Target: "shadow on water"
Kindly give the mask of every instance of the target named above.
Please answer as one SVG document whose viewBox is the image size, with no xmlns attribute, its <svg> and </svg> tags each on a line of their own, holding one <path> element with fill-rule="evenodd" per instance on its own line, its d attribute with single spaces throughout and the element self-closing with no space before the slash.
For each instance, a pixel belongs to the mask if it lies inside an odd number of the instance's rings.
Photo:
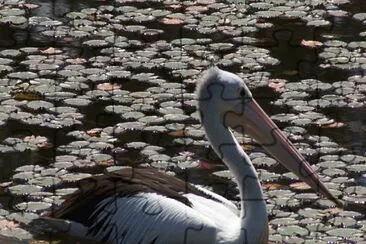
<svg viewBox="0 0 366 244">
<path fill-rule="evenodd" d="M 296 82 L 305 79 L 316 79 L 330 84 L 337 81 L 343 81 L 353 75 L 365 75 L 364 70 L 343 70 L 336 68 L 320 68 L 321 60 L 317 57 L 321 49 L 312 49 L 301 45 L 301 40 L 315 40 L 323 42 L 327 41 L 326 37 L 332 37 L 332 39 L 348 42 L 363 40 L 358 34 L 366 29 L 360 22 L 353 19 L 352 15 L 347 17 L 330 17 L 328 20 L 333 24 L 329 27 L 320 27 L 318 28 L 308 27 L 300 21 L 286 20 L 274 20 L 270 22 L 276 27 L 258 33 L 257 38 L 267 41 L 262 46 L 270 50 L 272 56 L 282 61 L 279 65 L 266 69 L 271 72 L 272 78 L 286 79 L 290 82 Z M 330 118 L 336 121 L 345 123 L 345 127 L 341 128 L 324 129 L 318 128 L 308 128 L 311 134 L 328 136 L 341 145 L 358 154 L 365 152 L 366 144 L 366 109 L 363 107 L 359 108 L 332 108 L 318 109 L 315 111 L 326 115 Z M 342 9 L 358 12 L 366 11 L 366 5 L 363 1 L 359 8 L 359 1 L 351 1 L 358 4 L 346 4 Z M 277 95 L 273 92 L 269 91 L 267 94 L 270 101 L 274 101 Z M 263 107 L 267 107 L 267 111 L 279 111 L 267 102 Z"/>
</svg>

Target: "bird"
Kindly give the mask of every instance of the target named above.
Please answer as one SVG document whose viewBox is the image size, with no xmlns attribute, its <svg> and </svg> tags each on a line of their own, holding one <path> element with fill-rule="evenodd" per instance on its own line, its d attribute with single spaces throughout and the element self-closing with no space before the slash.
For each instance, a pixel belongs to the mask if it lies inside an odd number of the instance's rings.
<svg viewBox="0 0 366 244">
<path fill-rule="evenodd" d="M 305 182 L 316 192 L 323 195 L 340 206 L 343 203 L 330 192 L 310 165 L 257 103 L 252 94 L 242 79 L 235 74 L 214 66 L 207 69 L 198 79 L 196 87 L 197 107 L 207 139 L 214 151 L 229 169 L 238 186 L 240 197 L 240 204 L 239 208 L 229 200 L 201 186 L 188 183 L 151 167 L 140 168 L 134 167 L 126 167 L 80 180 L 78 184 L 79 189 L 71 195 L 65 195 L 63 204 L 41 217 L 45 221 L 55 228 L 73 236 L 106 243 L 152 243 L 156 244 L 177 243 L 241 243 L 268 243 L 268 218 L 266 208 L 266 203 L 258 176 L 249 157 L 234 136 L 234 130 L 250 136 L 278 161 Z"/>
</svg>

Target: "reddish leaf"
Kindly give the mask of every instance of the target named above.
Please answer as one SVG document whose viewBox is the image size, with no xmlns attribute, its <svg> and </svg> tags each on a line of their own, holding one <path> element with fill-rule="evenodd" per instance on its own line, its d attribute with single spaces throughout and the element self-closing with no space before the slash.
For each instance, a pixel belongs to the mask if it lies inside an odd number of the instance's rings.
<svg viewBox="0 0 366 244">
<path fill-rule="evenodd" d="M 347 100 L 349 100 L 351 102 L 362 100 L 366 99 L 365 98 L 365 95 L 361 94 L 350 94 L 346 95 Z"/>
<path fill-rule="evenodd" d="M 163 18 L 162 22 L 165 24 L 170 25 L 179 25 L 183 23 L 184 21 L 178 18 Z"/>
<path fill-rule="evenodd" d="M 247 152 L 252 150 L 255 149 L 255 146 L 254 146 L 250 144 L 243 144 L 241 145 L 243 149 L 243 150 Z"/>
<path fill-rule="evenodd" d="M 200 161 L 199 164 L 199 168 L 203 169 L 207 169 L 210 170 L 215 168 L 216 167 L 212 164 L 206 161 Z"/>
<path fill-rule="evenodd" d="M 326 211 L 331 213 L 332 214 L 338 214 L 343 211 L 343 209 L 336 207 L 334 208 L 330 208 L 326 209 Z"/>
<path fill-rule="evenodd" d="M 98 165 L 103 166 L 109 167 L 110 166 L 114 166 L 115 164 L 115 160 L 113 159 L 107 159 L 109 160 L 105 160 L 98 162 Z"/>
<path fill-rule="evenodd" d="M 301 45 L 306 47 L 313 48 L 321 47 L 323 44 L 323 43 L 319 41 L 309 40 L 302 40 L 301 43 Z"/>
<path fill-rule="evenodd" d="M 102 129 L 100 128 L 96 128 L 86 131 L 86 134 L 92 137 L 100 137 L 100 135 L 102 131 Z"/>
<path fill-rule="evenodd" d="M 62 53 L 62 50 L 51 47 L 50 47 L 46 49 L 42 49 L 39 51 L 43 54 L 58 54 Z"/>
<path fill-rule="evenodd" d="M 37 136 L 31 135 L 33 136 L 28 136 L 24 137 L 23 141 L 26 142 L 37 145 L 37 147 L 42 148 L 44 148 L 50 146 L 49 141 L 48 143 L 48 138 L 41 136 Z"/>
<path fill-rule="evenodd" d="M 118 84 L 114 83 L 110 83 L 106 82 L 107 83 L 102 83 L 97 85 L 97 87 L 99 90 L 108 91 L 116 90 L 121 88 L 122 87 Z"/>
<path fill-rule="evenodd" d="M 281 87 L 282 89 L 285 85 L 285 84 L 284 80 L 280 79 L 271 79 L 269 84 L 267 85 L 271 88 L 277 91 L 281 90 Z"/>
<path fill-rule="evenodd" d="M 175 10 L 178 10 L 182 8 L 182 5 L 178 4 L 169 4 L 171 5 L 166 5 L 166 9 L 167 8 Z"/>
<path fill-rule="evenodd" d="M 16 228 L 20 225 L 18 224 L 13 221 L 2 219 L 4 220 L 0 220 L 0 230 L 11 230 Z"/>
<path fill-rule="evenodd" d="M 335 123 L 325 124 L 324 124 L 319 127 L 324 128 L 340 128 L 344 126 L 344 123 L 340 122 L 333 122 Z"/>
<path fill-rule="evenodd" d="M 167 133 L 170 135 L 176 137 L 181 137 L 185 135 L 185 133 L 184 129 L 180 130 L 174 131 Z"/>
<path fill-rule="evenodd" d="M 296 190 L 308 190 L 312 188 L 306 183 L 302 182 L 298 182 L 290 184 L 290 188 Z"/>
<path fill-rule="evenodd" d="M 97 18 L 96 14 L 88 14 L 86 17 L 87 20 L 93 21 L 97 20 Z"/>
<path fill-rule="evenodd" d="M 25 90 L 23 91 L 18 91 L 12 92 L 13 98 L 18 101 L 27 100 L 27 101 L 31 101 L 40 100 L 42 95 L 34 91 L 29 91 L 31 90 L 25 91 Z"/>
<path fill-rule="evenodd" d="M 26 243 L 31 244 L 50 244 L 54 242 L 51 242 L 43 240 L 30 240 L 30 241 Z M 58 243 L 57 241 L 56 243 Z"/>
<path fill-rule="evenodd" d="M 275 183 L 263 183 L 262 186 L 263 189 L 268 190 L 274 190 L 281 189 L 281 187 L 282 185 Z"/>
</svg>

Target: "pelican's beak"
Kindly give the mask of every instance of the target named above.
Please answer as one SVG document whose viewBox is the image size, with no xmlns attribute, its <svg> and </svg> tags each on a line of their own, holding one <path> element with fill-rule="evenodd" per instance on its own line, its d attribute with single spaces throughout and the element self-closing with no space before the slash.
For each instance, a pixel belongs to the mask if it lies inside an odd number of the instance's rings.
<svg viewBox="0 0 366 244">
<path fill-rule="evenodd" d="M 286 137 L 277 126 L 262 109 L 254 99 L 243 101 L 243 103 L 237 105 L 235 109 L 235 113 L 230 112 L 225 115 L 225 122 L 232 128 L 240 132 L 247 134 L 256 140 L 260 144 L 275 158 L 283 165 L 299 177 L 303 181 L 312 187 L 313 190 L 324 195 L 329 199 L 333 201 L 339 206 L 343 206 L 343 203 L 331 193 L 321 181 L 316 173 L 302 155 L 298 152 L 294 146 Z"/>
</svg>

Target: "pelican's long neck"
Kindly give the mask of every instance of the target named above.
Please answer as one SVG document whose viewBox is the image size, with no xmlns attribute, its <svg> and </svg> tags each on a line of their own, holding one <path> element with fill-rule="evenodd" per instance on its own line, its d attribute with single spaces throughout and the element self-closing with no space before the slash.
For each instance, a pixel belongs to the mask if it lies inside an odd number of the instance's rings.
<svg viewBox="0 0 366 244">
<path fill-rule="evenodd" d="M 238 224 L 238 228 L 241 228 L 237 243 L 262 243 L 267 236 L 267 215 L 265 201 L 264 201 L 260 183 L 256 172 L 249 158 L 237 141 L 230 130 L 223 125 L 223 116 L 214 112 L 216 108 L 201 106 L 202 118 L 202 122 L 206 132 L 209 141 L 214 150 L 228 167 L 233 174 L 238 184 L 241 198 L 241 204 L 240 227 Z"/>
</svg>

